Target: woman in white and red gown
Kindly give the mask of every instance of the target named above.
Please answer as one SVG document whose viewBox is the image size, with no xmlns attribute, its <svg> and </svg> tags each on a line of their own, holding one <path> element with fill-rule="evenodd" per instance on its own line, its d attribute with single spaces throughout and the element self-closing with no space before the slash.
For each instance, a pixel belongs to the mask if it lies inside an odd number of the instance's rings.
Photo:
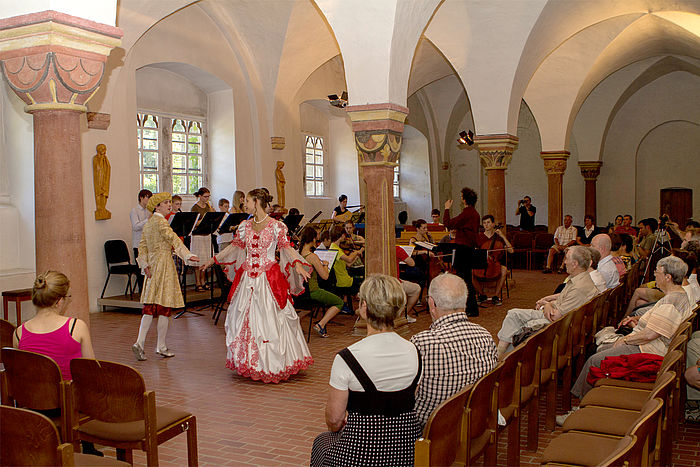
<svg viewBox="0 0 700 467">
<path fill-rule="evenodd" d="M 298 318 L 290 297 L 301 294 L 304 289 L 303 282 L 310 277 L 312 266 L 303 259 L 288 241 L 286 225 L 269 217 L 264 210 L 273 198 L 264 189 L 256 189 L 249 192 L 246 198 L 246 209 L 254 217 L 241 223 L 231 244 L 201 267 L 205 269 L 215 263 L 227 267 L 229 277 L 233 283 L 229 296 L 230 303 L 225 324 L 227 353 L 226 366 L 240 375 L 267 383 L 272 382 L 277 384 L 313 364 Z M 275 253 L 279 249 L 280 259 L 277 263 Z"/>
</svg>

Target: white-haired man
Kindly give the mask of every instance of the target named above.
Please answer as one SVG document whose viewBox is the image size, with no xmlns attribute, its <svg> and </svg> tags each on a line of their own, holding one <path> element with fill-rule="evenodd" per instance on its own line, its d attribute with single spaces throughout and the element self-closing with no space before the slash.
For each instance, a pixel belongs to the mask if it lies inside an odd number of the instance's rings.
<svg viewBox="0 0 700 467">
<path fill-rule="evenodd" d="M 497 365 L 497 354 L 495 342 L 489 332 L 481 326 L 469 321 L 465 311 L 467 298 L 467 286 L 461 278 L 452 274 L 442 274 L 431 281 L 428 294 L 428 305 L 433 322 L 429 329 L 415 335 L 410 339 L 420 353 L 422 364 L 422 374 L 417 391 L 415 408 L 419 422 L 424 426 L 432 412 L 439 404 L 466 386 L 473 383 Z"/>
<path fill-rule="evenodd" d="M 569 278 L 561 293 L 548 296 L 541 299 L 535 304 L 535 309 L 513 309 L 509 310 L 498 333 L 499 342 L 498 346 L 499 356 L 505 354 L 512 343 L 513 336 L 521 331 L 523 327 L 547 324 L 556 320 L 567 313 L 579 307 L 599 293 L 587 270 L 591 262 L 591 257 L 586 247 L 578 246 L 572 246 L 566 250 L 564 261 Z"/>
</svg>

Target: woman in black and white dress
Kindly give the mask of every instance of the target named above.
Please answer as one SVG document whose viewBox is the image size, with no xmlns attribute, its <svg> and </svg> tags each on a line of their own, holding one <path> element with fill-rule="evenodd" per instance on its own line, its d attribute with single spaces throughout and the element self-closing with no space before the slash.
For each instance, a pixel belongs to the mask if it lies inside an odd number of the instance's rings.
<svg viewBox="0 0 700 467">
<path fill-rule="evenodd" d="M 331 370 L 330 389 L 326 409 L 326 422 L 330 431 L 321 434 L 315 439 L 311 455 L 311 466 L 363 465 L 400 466 L 413 465 L 414 444 L 422 432 L 414 410 L 416 388 L 420 375 L 420 360 L 416 347 L 393 331 L 394 320 L 405 306 L 406 298 L 398 279 L 384 275 L 372 275 L 363 282 L 359 292 L 360 302 L 359 315 L 367 321 L 367 337 L 336 354 Z"/>
</svg>

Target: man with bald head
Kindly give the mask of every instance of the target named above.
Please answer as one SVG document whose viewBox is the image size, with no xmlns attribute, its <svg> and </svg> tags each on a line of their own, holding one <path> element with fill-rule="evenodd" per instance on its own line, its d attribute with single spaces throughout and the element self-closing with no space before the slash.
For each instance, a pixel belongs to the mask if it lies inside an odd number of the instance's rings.
<svg viewBox="0 0 700 467">
<path fill-rule="evenodd" d="M 611 253 L 611 240 L 608 234 L 598 234 L 593 239 L 590 246 L 601 253 L 601 258 L 597 266 L 597 270 L 603 278 L 607 289 L 611 289 L 619 285 L 619 274 L 618 269 L 615 265 Z"/>
<path fill-rule="evenodd" d="M 465 311 L 467 298 L 467 286 L 461 278 L 455 275 L 447 273 L 438 276 L 431 281 L 428 293 L 428 305 L 433 322 L 429 329 L 415 335 L 410 339 L 420 353 L 422 364 L 422 375 L 417 389 L 415 408 L 418 419 L 424 427 L 434 409 L 442 402 L 468 385 L 473 383 L 496 366 L 498 360 L 495 342 L 489 332 L 481 326 L 469 321 Z"/>
</svg>

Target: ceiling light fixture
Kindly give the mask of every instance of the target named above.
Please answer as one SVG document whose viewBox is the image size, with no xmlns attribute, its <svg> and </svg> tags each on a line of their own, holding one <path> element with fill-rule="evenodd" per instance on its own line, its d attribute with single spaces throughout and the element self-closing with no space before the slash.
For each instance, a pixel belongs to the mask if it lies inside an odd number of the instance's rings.
<svg viewBox="0 0 700 467">
<path fill-rule="evenodd" d="M 347 91 L 343 91 L 340 97 L 335 94 L 328 95 L 329 102 L 331 105 L 342 109 L 346 107 L 348 102 L 348 95 Z"/>
</svg>

